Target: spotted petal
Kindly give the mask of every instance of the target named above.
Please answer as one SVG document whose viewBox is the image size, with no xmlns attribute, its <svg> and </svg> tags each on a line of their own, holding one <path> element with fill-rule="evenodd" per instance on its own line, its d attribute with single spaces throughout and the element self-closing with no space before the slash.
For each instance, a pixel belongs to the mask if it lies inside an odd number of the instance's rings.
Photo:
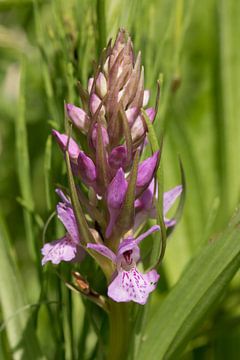
<svg viewBox="0 0 240 360">
<path fill-rule="evenodd" d="M 46 262 L 50 261 L 54 264 L 58 264 L 62 261 L 70 261 L 75 259 L 77 254 L 77 244 L 72 241 L 69 237 L 66 236 L 62 238 L 45 244 L 41 250 L 43 256 L 42 263 L 43 266 Z"/>
<path fill-rule="evenodd" d="M 133 301 L 140 304 L 144 305 L 147 301 L 149 295 L 156 287 L 157 282 L 159 278 L 159 276 L 155 270 L 153 270 L 146 274 L 141 274 L 136 268 L 132 268 L 130 271 L 126 271 L 122 270 L 118 272 L 118 274 L 108 287 L 108 296 L 117 302 L 124 302 Z"/>
</svg>

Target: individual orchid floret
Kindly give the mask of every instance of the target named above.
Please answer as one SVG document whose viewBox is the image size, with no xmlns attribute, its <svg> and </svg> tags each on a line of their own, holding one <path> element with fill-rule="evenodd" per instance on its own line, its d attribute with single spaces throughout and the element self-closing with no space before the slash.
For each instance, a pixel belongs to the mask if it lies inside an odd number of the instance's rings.
<svg viewBox="0 0 240 360">
<path fill-rule="evenodd" d="M 109 142 L 109 138 L 107 130 L 103 125 L 100 125 L 101 129 L 102 136 L 104 147 L 108 146 Z M 97 145 L 97 134 L 98 124 L 95 124 L 93 128 L 92 135 L 91 137 L 92 143 L 95 149 L 96 149 Z"/>
<path fill-rule="evenodd" d="M 97 78 L 96 83 L 96 91 L 98 95 L 101 99 L 103 99 L 107 93 L 107 82 L 105 77 L 103 73 L 101 72 L 100 72 Z"/>
<path fill-rule="evenodd" d="M 139 115 L 133 124 L 132 128 L 131 129 L 131 133 L 133 142 L 137 141 L 140 138 L 146 133 L 147 129 L 143 115 Z M 155 115 L 155 109 L 153 108 L 149 108 L 145 111 L 150 121 L 153 122 Z"/>
<path fill-rule="evenodd" d="M 137 118 L 139 111 L 137 107 L 133 107 L 126 110 L 126 116 L 130 127 L 131 127 Z"/>
<path fill-rule="evenodd" d="M 41 250 L 43 257 L 42 261 L 42 265 L 49 261 L 54 264 L 58 264 L 62 261 L 80 261 L 84 255 L 85 252 L 83 248 L 81 247 L 76 220 L 72 208 L 63 203 L 59 203 L 57 206 L 57 211 L 58 217 L 66 228 L 67 232 L 65 236 L 57 240 L 45 244 Z"/>
<path fill-rule="evenodd" d="M 100 98 L 94 93 L 91 95 L 90 102 L 90 109 L 93 116 L 100 108 L 100 113 L 103 117 L 105 114 L 105 109 Z"/>
<path fill-rule="evenodd" d="M 91 158 L 86 155 L 83 151 L 80 151 L 78 157 L 77 161 L 78 167 L 78 174 L 79 176 L 86 185 L 89 186 L 95 187 L 95 184 L 97 176 L 96 167 L 94 163 Z"/>
<path fill-rule="evenodd" d="M 127 151 L 126 146 L 122 145 L 115 147 L 111 152 L 109 156 L 108 162 L 111 168 L 115 170 L 118 170 L 121 166 L 124 170 L 127 164 Z"/>
<path fill-rule="evenodd" d="M 154 178 L 149 186 L 138 199 L 135 200 L 135 213 L 136 211 L 134 226 L 135 231 L 150 218 L 155 219 L 157 218 L 157 214 L 156 209 L 154 202 Z M 176 222 L 175 219 L 167 219 L 166 216 L 167 213 L 174 204 L 177 199 L 182 193 L 182 187 L 183 186 L 179 185 L 164 193 L 163 198 L 163 211 L 165 226 L 168 227 L 174 226 Z M 157 197 L 157 190 L 156 195 Z"/>
<path fill-rule="evenodd" d="M 68 115 L 71 121 L 75 127 L 85 134 L 87 133 L 90 125 L 90 121 L 89 117 L 84 110 L 72 104 L 67 104 L 66 107 Z"/>
<path fill-rule="evenodd" d="M 138 169 L 136 187 L 136 193 L 138 194 L 147 188 L 153 178 L 159 162 L 159 158 L 160 152 L 156 151 L 153 155 L 140 163 Z"/>
<path fill-rule="evenodd" d="M 70 140 L 69 138 L 66 134 L 62 134 L 60 133 L 56 130 L 52 130 L 52 134 L 56 139 L 62 151 L 65 152 L 67 149 L 71 160 L 77 160 L 80 151 L 79 147 L 75 141 L 70 137 Z"/>
<path fill-rule="evenodd" d="M 110 217 L 108 225 L 106 232 L 106 236 L 107 238 L 111 236 L 116 220 L 120 212 L 125 196 L 127 188 L 127 180 L 126 182 L 124 171 L 120 168 L 111 182 L 108 187 L 107 194 L 107 202 L 109 213 L 109 217 Z"/>
<path fill-rule="evenodd" d="M 152 233 L 160 229 L 159 225 L 155 225 L 146 232 L 135 239 L 131 237 L 125 238 L 120 244 L 116 255 L 103 244 L 88 244 L 87 247 L 94 250 L 112 261 L 116 266 L 116 274 L 114 274 L 113 279 L 108 287 L 108 296 L 117 302 L 127 302 L 132 301 L 144 305 L 147 301 L 149 295 L 156 287 L 159 277 L 158 273 L 154 269 L 143 275 L 137 268 L 136 265 L 140 258 L 140 254 L 139 243 L 146 237 Z"/>
</svg>

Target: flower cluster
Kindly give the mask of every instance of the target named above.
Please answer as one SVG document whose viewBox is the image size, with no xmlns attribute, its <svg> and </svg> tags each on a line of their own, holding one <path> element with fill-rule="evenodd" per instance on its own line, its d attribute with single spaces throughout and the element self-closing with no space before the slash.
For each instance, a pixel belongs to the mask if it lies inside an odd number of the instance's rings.
<svg viewBox="0 0 240 360">
<path fill-rule="evenodd" d="M 66 235 L 60 239 L 44 245 L 42 249 L 43 258 L 42 264 L 51 261 L 54 265 L 64 261 L 80 261 L 86 253 L 101 255 L 101 261 L 110 261 L 112 271 L 109 277 L 108 296 L 118 302 L 134 301 L 142 304 L 146 303 L 149 293 L 155 289 L 159 276 L 154 269 L 145 274 L 139 272 L 137 265 L 140 261 L 140 252 L 139 243 L 153 232 L 161 229 L 156 224 L 140 236 L 134 237 L 148 220 L 156 218 L 155 198 L 157 194 L 155 175 L 159 165 L 159 150 L 143 161 L 138 161 L 146 144 L 147 125 L 141 111 L 144 107 L 149 120 L 153 122 L 156 115 L 156 109 L 152 107 L 147 108 L 150 92 L 144 89 L 144 72 L 141 63 L 141 53 L 134 57 L 133 48 L 131 40 L 124 30 L 120 30 L 113 47 L 110 42 L 108 46 L 103 52 L 100 63 L 94 75 L 88 82 L 88 90 L 80 89 L 82 109 L 72 104 L 67 104 L 66 109 L 69 119 L 76 131 L 86 136 L 84 151 L 73 138 L 54 130 L 52 132 L 64 154 L 68 152 L 72 171 L 78 184 L 77 189 L 78 199 L 84 210 L 85 216 L 93 241 L 86 240 L 79 229 L 72 201 L 68 194 L 64 194 L 60 189 L 56 190 L 61 200 L 57 206 L 57 215 L 66 228 Z M 168 220 L 165 215 L 182 191 L 182 187 L 178 186 L 164 194 L 164 219 L 166 227 L 174 226 L 174 219 Z"/>
</svg>

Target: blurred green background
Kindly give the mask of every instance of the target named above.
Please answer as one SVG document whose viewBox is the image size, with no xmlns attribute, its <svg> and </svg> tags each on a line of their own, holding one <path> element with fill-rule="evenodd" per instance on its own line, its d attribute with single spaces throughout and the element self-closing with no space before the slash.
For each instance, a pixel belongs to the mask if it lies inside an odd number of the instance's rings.
<svg viewBox="0 0 240 360">
<path fill-rule="evenodd" d="M 151 90 L 151 105 L 155 102 L 156 83 L 159 78 L 163 79 L 158 121 L 155 127 L 158 134 L 164 130 L 164 186 L 166 190 L 180 182 L 178 155 L 182 160 L 186 178 L 186 203 L 180 224 L 170 239 L 164 261 L 165 286 L 156 297 L 156 303 L 179 278 L 185 266 L 207 241 L 213 241 L 225 226 L 239 201 L 240 187 L 240 54 L 239 40 L 240 28 L 240 2 L 236 0 L 105 0 L 105 14 L 103 8 L 104 1 L 85 0 L 51 1 L 6 1 L 0 0 L 0 198 L 1 230 L 5 244 L 1 245 L 0 272 L 10 274 L 0 281 L 0 303 L 2 307 L 0 331 L 0 359 L 12 359 L 5 329 L 15 323 L 11 316 L 19 319 L 21 315 L 33 310 L 38 328 L 37 332 L 41 345 L 45 347 L 49 359 L 72 358 L 72 340 L 69 320 L 73 322 L 74 336 L 82 341 L 86 354 L 95 340 L 93 333 L 87 340 L 80 335 L 87 323 L 79 297 L 71 297 L 53 270 L 42 270 L 40 263 L 40 250 L 45 222 L 53 212 L 57 200 L 54 193 L 55 184 L 65 182 L 63 162 L 56 145 L 52 146 L 50 133 L 52 126 L 62 131 L 64 127 L 64 101 L 79 104 L 77 80 L 86 85 L 96 60 L 108 39 L 115 36 L 119 27 L 125 27 L 133 39 L 135 51 L 142 51 L 146 88 Z M 240 359 L 240 278 L 237 274 L 217 307 L 192 336 L 183 356 L 188 359 Z M 52 220 L 47 232 L 47 240 L 54 240 L 54 232 L 61 233 L 61 228 Z M 73 315 L 61 308 L 61 301 L 74 302 Z M 51 332 L 45 329 L 49 326 L 50 318 L 54 323 Z M 19 290 L 20 283 L 24 281 L 24 289 Z M 19 309 L 22 314 L 14 314 Z"/>
</svg>

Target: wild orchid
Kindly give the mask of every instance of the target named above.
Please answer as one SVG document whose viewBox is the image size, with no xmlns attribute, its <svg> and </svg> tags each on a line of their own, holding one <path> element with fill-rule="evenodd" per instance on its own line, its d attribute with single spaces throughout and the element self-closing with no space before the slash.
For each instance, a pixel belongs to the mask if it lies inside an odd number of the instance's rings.
<svg viewBox="0 0 240 360">
<path fill-rule="evenodd" d="M 70 191 L 56 190 L 61 200 L 57 207 L 57 215 L 66 228 L 67 233 L 63 238 L 45 244 L 42 249 L 42 264 L 49 262 L 57 265 L 62 261 L 76 263 L 89 256 L 93 257 L 105 274 L 107 281 L 107 287 L 105 294 L 97 295 L 93 289 L 86 294 L 81 274 L 76 275 L 82 280 L 77 282 L 80 291 L 91 300 L 90 294 L 95 294 L 93 298 L 105 296 L 104 307 L 102 300 L 97 302 L 108 311 L 110 316 L 116 316 L 113 303 L 134 302 L 142 305 L 147 302 L 150 293 L 156 288 L 160 276 L 155 268 L 142 272 L 138 268 L 143 267 L 142 262 L 140 244 L 144 238 L 157 231 L 160 238 L 163 229 L 158 225 L 153 225 L 149 230 L 141 233 L 148 220 L 158 218 L 157 198 L 158 194 L 156 175 L 160 161 L 160 150 L 153 151 L 151 155 L 140 160 L 146 149 L 148 132 L 148 127 L 145 116 L 152 124 L 157 114 L 157 108 L 147 107 L 150 91 L 144 89 L 144 71 L 141 65 L 141 52 L 135 58 L 131 40 L 124 30 L 120 30 L 113 45 L 109 44 L 103 52 L 100 63 L 93 77 L 89 79 L 87 91 L 80 86 L 80 93 L 82 108 L 72 104 L 66 104 L 66 112 L 75 131 L 75 140 L 70 133 L 66 134 L 53 129 L 52 133 L 64 155 L 66 161 Z M 165 215 L 181 194 L 182 186 L 180 185 L 163 194 L 163 216 L 166 227 L 175 226 L 175 219 L 168 220 Z M 86 139 L 84 147 L 78 139 L 78 134 Z"/>
</svg>

